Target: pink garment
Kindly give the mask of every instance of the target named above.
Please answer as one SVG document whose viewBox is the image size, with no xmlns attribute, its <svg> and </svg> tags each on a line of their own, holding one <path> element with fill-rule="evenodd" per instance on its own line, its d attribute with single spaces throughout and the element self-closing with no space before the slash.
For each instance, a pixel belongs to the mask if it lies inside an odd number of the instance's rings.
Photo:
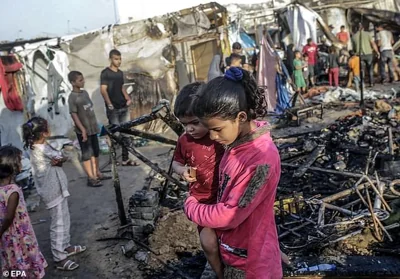
<svg viewBox="0 0 400 279">
<path fill-rule="evenodd" d="M 15 270 L 26 271 L 27 279 L 34 279 L 43 278 L 45 274 L 45 268 L 47 267 L 47 263 L 40 250 L 27 210 L 23 194 L 19 186 L 14 184 L 3 186 L 0 187 L 0 226 L 6 216 L 8 200 L 11 195 L 16 192 L 19 196 L 19 201 L 13 222 L 1 238 L 0 245 L 0 258 L 2 266 L 2 271 L 8 270 Z"/>
<path fill-rule="evenodd" d="M 225 264 L 245 271 L 247 279 L 282 279 L 281 259 L 275 222 L 273 206 L 281 170 L 279 153 L 270 136 L 266 122 L 257 122 L 258 128 L 254 131 L 230 146 L 225 153 L 221 161 L 219 171 L 219 192 L 217 204 L 211 205 L 201 204 L 193 197 L 189 197 L 185 203 L 185 212 L 190 220 L 202 226 L 216 229 L 219 240 L 221 256 Z"/>
<path fill-rule="evenodd" d="M 338 87 L 339 85 L 339 68 L 330 68 L 329 71 L 329 85 L 332 86 Z M 334 86 L 333 84 L 334 81 Z"/>
</svg>

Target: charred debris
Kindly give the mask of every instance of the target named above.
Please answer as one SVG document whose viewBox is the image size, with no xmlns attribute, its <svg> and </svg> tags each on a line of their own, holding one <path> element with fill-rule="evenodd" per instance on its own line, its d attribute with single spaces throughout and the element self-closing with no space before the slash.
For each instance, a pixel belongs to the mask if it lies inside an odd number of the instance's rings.
<svg viewBox="0 0 400 279">
<path fill-rule="evenodd" d="M 291 257 L 293 265 L 286 270 L 286 275 L 295 276 L 299 274 L 322 273 L 357 276 L 368 275 L 378 276 L 399 275 L 398 261 L 395 257 L 400 254 L 399 228 L 400 214 L 400 116 L 397 111 L 399 107 L 379 99 L 374 104 L 362 111 L 357 111 L 339 119 L 334 123 L 319 131 L 277 138 L 275 140 L 281 155 L 282 167 L 282 174 L 275 204 L 276 221 L 281 249 Z"/>
</svg>

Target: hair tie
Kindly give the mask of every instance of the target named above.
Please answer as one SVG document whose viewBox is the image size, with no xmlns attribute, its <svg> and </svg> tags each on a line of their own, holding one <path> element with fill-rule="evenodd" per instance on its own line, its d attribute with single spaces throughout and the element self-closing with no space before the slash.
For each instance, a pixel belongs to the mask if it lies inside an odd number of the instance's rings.
<svg viewBox="0 0 400 279">
<path fill-rule="evenodd" d="M 225 76 L 224 77 L 229 80 L 235 81 L 237 82 L 242 80 L 243 76 L 243 72 L 241 68 L 235 67 L 231 67 L 225 72 Z"/>
<path fill-rule="evenodd" d="M 30 121 L 28 121 L 27 124 L 30 128 L 33 128 L 33 123 Z"/>
</svg>

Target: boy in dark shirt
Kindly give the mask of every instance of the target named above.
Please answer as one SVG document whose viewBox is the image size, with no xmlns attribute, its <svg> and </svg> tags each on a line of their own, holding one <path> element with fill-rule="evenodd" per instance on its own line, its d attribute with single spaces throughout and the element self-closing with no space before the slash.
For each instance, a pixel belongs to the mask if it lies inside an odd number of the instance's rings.
<svg viewBox="0 0 400 279">
<path fill-rule="evenodd" d="M 83 75 L 77 71 L 71 71 L 68 75 L 69 82 L 73 85 L 73 89 L 68 99 L 69 109 L 73 120 L 75 124 L 75 130 L 81 148 L 83 165 L 84 169 L 88 176 L 88 186 L 95 187 L 101 186 L 100 180 L 111 178 L 100 173 L 98 159 L 99 155 L 99 144 L 97 136 L 99 130 L 92 102 L 87 91 L 83 90 L 85 82 Z"/>
<path fill-rule="evenodd" d="M 189 194 L 197 199 L 200 203 L 211 204 L 216 203 L 217 199 L 218 185 L 218 167 L 224 151 L 223 146 L 211 140 L 207 128 L 203 126 L 197 117 L 193 113 L 194 96 L 201 85 L 199 82 L 187 85 L 182 89 L 177 98 L 175 103 L 174 114 L 185 127 L 186 133 L 181 136 L 178 141 L 174 156 L 173 168 L 176 173 L 182 176 L 183 179 L 190 183 Z M 215 231 L 209 228 L 198 227 L 201 243 L 207 259 L 211 266 L 217 274 L 218 278 L 223 278 L 222 265 L 219 255 L 217 237 Z"/>
<path fill-rule="evenodd" d="M 117 125 L 126 122 L 130 120 L 129 109 L 128 109 L 132 102 L 124 87 L 124 79 L 123 72 L 119 68 L 121 65 L 121 53 L 115 49 L 109 52 L 110 66 L 105 69 L 101 72 L 101 93 L 105 102 L 107 116 L 110 124 L 115 124 Z M 128 150 L 122 146 L 122 165 L 126 166 L 130 165 L 134 166 L 139 165 L 135 162 L 130 160 Z"/>
</svg>

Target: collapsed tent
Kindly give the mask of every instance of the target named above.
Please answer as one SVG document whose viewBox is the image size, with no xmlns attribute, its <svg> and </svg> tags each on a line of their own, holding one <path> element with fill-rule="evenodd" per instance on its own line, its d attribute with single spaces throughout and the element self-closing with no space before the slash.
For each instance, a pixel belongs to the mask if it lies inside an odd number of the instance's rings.
<svg viewBox="0 0 400 279">
<path fill-rule="evenodd" d="M 122 54 L 122 70 L 124 74 L 126 88 L 132 99 L 131 117 L 133 118 L 149 112 L 162 98 L 173 104 L 178 89 L 190 82 L 199 81 L 207 81 L 208 70 L 213 57 L 218 51 L 218 41 L 227 48 L 229 44 L 224 27 L 227 21 L 226 9 L 214 2 L 162 16 L 120 25 L 111 25 L 86 33 L 24 44 L 14 48 L 13 52 L 21 59 L 26 77 L 28 101 L 25 110 L 30 115 L 38 115 L 48 120 L 53 135 L 69 136 L 73 125 L 70 115 L 67 100 L 72 88 L 67 79 L 68 71 L 75 70 L 82 72 L 86 82 L 85 87 L 94 103 L 97 118 L 100 123 L 107 123 L 104 104 L 100 91 L 100 72 L 109 65 L 108 54 L 111 49 L 118 49 Z M 166 126 L 160 122 L 154 121 L 141 128 L 159 133 L 166 130 Z"/>
<path fill-rule="evenodd" d="M 383 24 L 387 30 L 394 32 L 400 32 L 400 12 L 389 11 L 385 10 L 379 10 L 363 8 L 351 8 L 347 10 L 347 14 L 348 22 L 353 26 L 358 26 L 359 23 L 363 21 L 367 21 L 372 23 L 376 25 L 377 24 Z"/>
</svg>

